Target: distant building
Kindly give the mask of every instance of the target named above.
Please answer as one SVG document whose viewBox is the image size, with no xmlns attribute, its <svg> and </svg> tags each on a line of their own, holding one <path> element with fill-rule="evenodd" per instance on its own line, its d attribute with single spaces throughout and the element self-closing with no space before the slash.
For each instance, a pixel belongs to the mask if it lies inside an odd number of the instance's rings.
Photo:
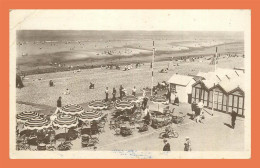
<svg viewBox="0 0 260 168">
<path fill-rule="evenodd" d="M 171 99 L 173 100 L 175 97 L 175 92 L 177 92 L 176 94 L 178 95 L 179 99 L 180 102 L 184 102 L 189 103 L 187 102 L 191 103 L 191 97 L 192 89 L 192 85 L 196 82 L 193 76 L 189 76 L 185 75 L 174 74 L 168 81 L 171 93 Z"/>
<path fill-rule="evenodd" d="M 245 91 L 244 84 L 244 71 L 240 70 L 224 69 L 217 69 L 216 72 L 210 72 L 206 73 L 200 72 L 196 75 L 202 77 L 202 79 L 195 82 L 192 86 L 192 101 L 196 101 L 197 103 L 201 101 L 204 103 L 204 107 L 208 107 L 208 108 L 212 109 L 212 104 L 214 104 L 214 109 L 215 110 L 223 112 L 230 113 L 234 110 L 239 115 L 244 117 L 244 110 L 245 112 L 244 106 L 245 98 L 244 89 Z M 214 103 L 213 102 L 213 91 L 214 93 Z"/>
</svg>

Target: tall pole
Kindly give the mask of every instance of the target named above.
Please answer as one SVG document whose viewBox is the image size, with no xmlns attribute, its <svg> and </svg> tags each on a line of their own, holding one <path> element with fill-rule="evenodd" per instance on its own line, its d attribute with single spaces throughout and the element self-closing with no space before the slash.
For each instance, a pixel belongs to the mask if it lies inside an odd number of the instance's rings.
<svg viewBox="0 0 260 168">
<path fill-rule="evenodd" d="M 211 113 L 213 116 L 214 112 L 214 106 L 215 102 L 214 104 L 215 99 L 214 101 L 215 88 L 214 90 L 215 86 L 215 82 L 214 81 L 213 92 L 213 96 L 212 101 L 213 99 L 212 106 L 212 113 Z M 217 62 L 216 64 L 217 60 L 217 46 L 216 49 L 216 53 L 214 59 L 214 72 L 216 76 L 216 66 Z"/>
<path fill-rule="evenodd" d="M 154 68 L 153 70 L 154 66 L 154 51 L 155 53 L 154 40 L 153 42 L 153 49 L 152 62 L 152 79 L 151 92 L 151 97 L 153 94 L 153 82 L 154 78 L 153 80 L 154 73 L 153 72 Z"/>
</svg>

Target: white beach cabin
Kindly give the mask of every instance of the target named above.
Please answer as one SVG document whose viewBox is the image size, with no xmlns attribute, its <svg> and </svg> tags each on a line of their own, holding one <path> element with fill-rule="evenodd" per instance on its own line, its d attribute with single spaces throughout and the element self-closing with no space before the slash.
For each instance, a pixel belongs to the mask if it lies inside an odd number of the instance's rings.
<svg viewBox="0 0 260 168">
<path fill-rule="evenodd" d="M 196 82 L 193 76 L 184 75 L 174 74 L 168 81 L 171 93 L 171 98 L 172 102 L 174 101 L 175 97 L 175 92 L 177 92 L 176 94 L 179 98 L 179 100 L 180 102 L 191 103 L 192 85 Z"/>
</svg>

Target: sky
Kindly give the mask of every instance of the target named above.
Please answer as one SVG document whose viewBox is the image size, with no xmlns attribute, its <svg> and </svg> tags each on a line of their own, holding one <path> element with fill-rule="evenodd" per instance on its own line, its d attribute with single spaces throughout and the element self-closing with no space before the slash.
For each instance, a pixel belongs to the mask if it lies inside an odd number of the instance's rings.
<svg viewBox="0 0 260 168">
<path fill-rule="evenodd" d="M 249 28 L 251 17 L 251 10 L 12 10 L 10 14 L 10 30 L 16 29 L 35 30 L 157 30 L 180 31 L 243 31 Z"/>
</svg>

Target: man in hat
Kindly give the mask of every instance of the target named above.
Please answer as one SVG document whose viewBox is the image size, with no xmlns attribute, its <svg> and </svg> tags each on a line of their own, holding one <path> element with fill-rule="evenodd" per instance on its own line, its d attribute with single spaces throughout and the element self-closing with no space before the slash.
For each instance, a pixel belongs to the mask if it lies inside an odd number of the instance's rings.
<svg viewBox="0 0 260 168">
<path fill-rule="evenodd" d="M 186 140 L 184 144 L 184 151 L 191 151 L 191 142 L 189 137 L 186 137 L 185 140 Z"/>
<path fill-rule="evenodd" d="M 163 140 L 163 141 L 165 145 L 164 144 L 163 151 L 171 151 L 170 146 L 170 145 L 166 139 Z"/>
</svg>

